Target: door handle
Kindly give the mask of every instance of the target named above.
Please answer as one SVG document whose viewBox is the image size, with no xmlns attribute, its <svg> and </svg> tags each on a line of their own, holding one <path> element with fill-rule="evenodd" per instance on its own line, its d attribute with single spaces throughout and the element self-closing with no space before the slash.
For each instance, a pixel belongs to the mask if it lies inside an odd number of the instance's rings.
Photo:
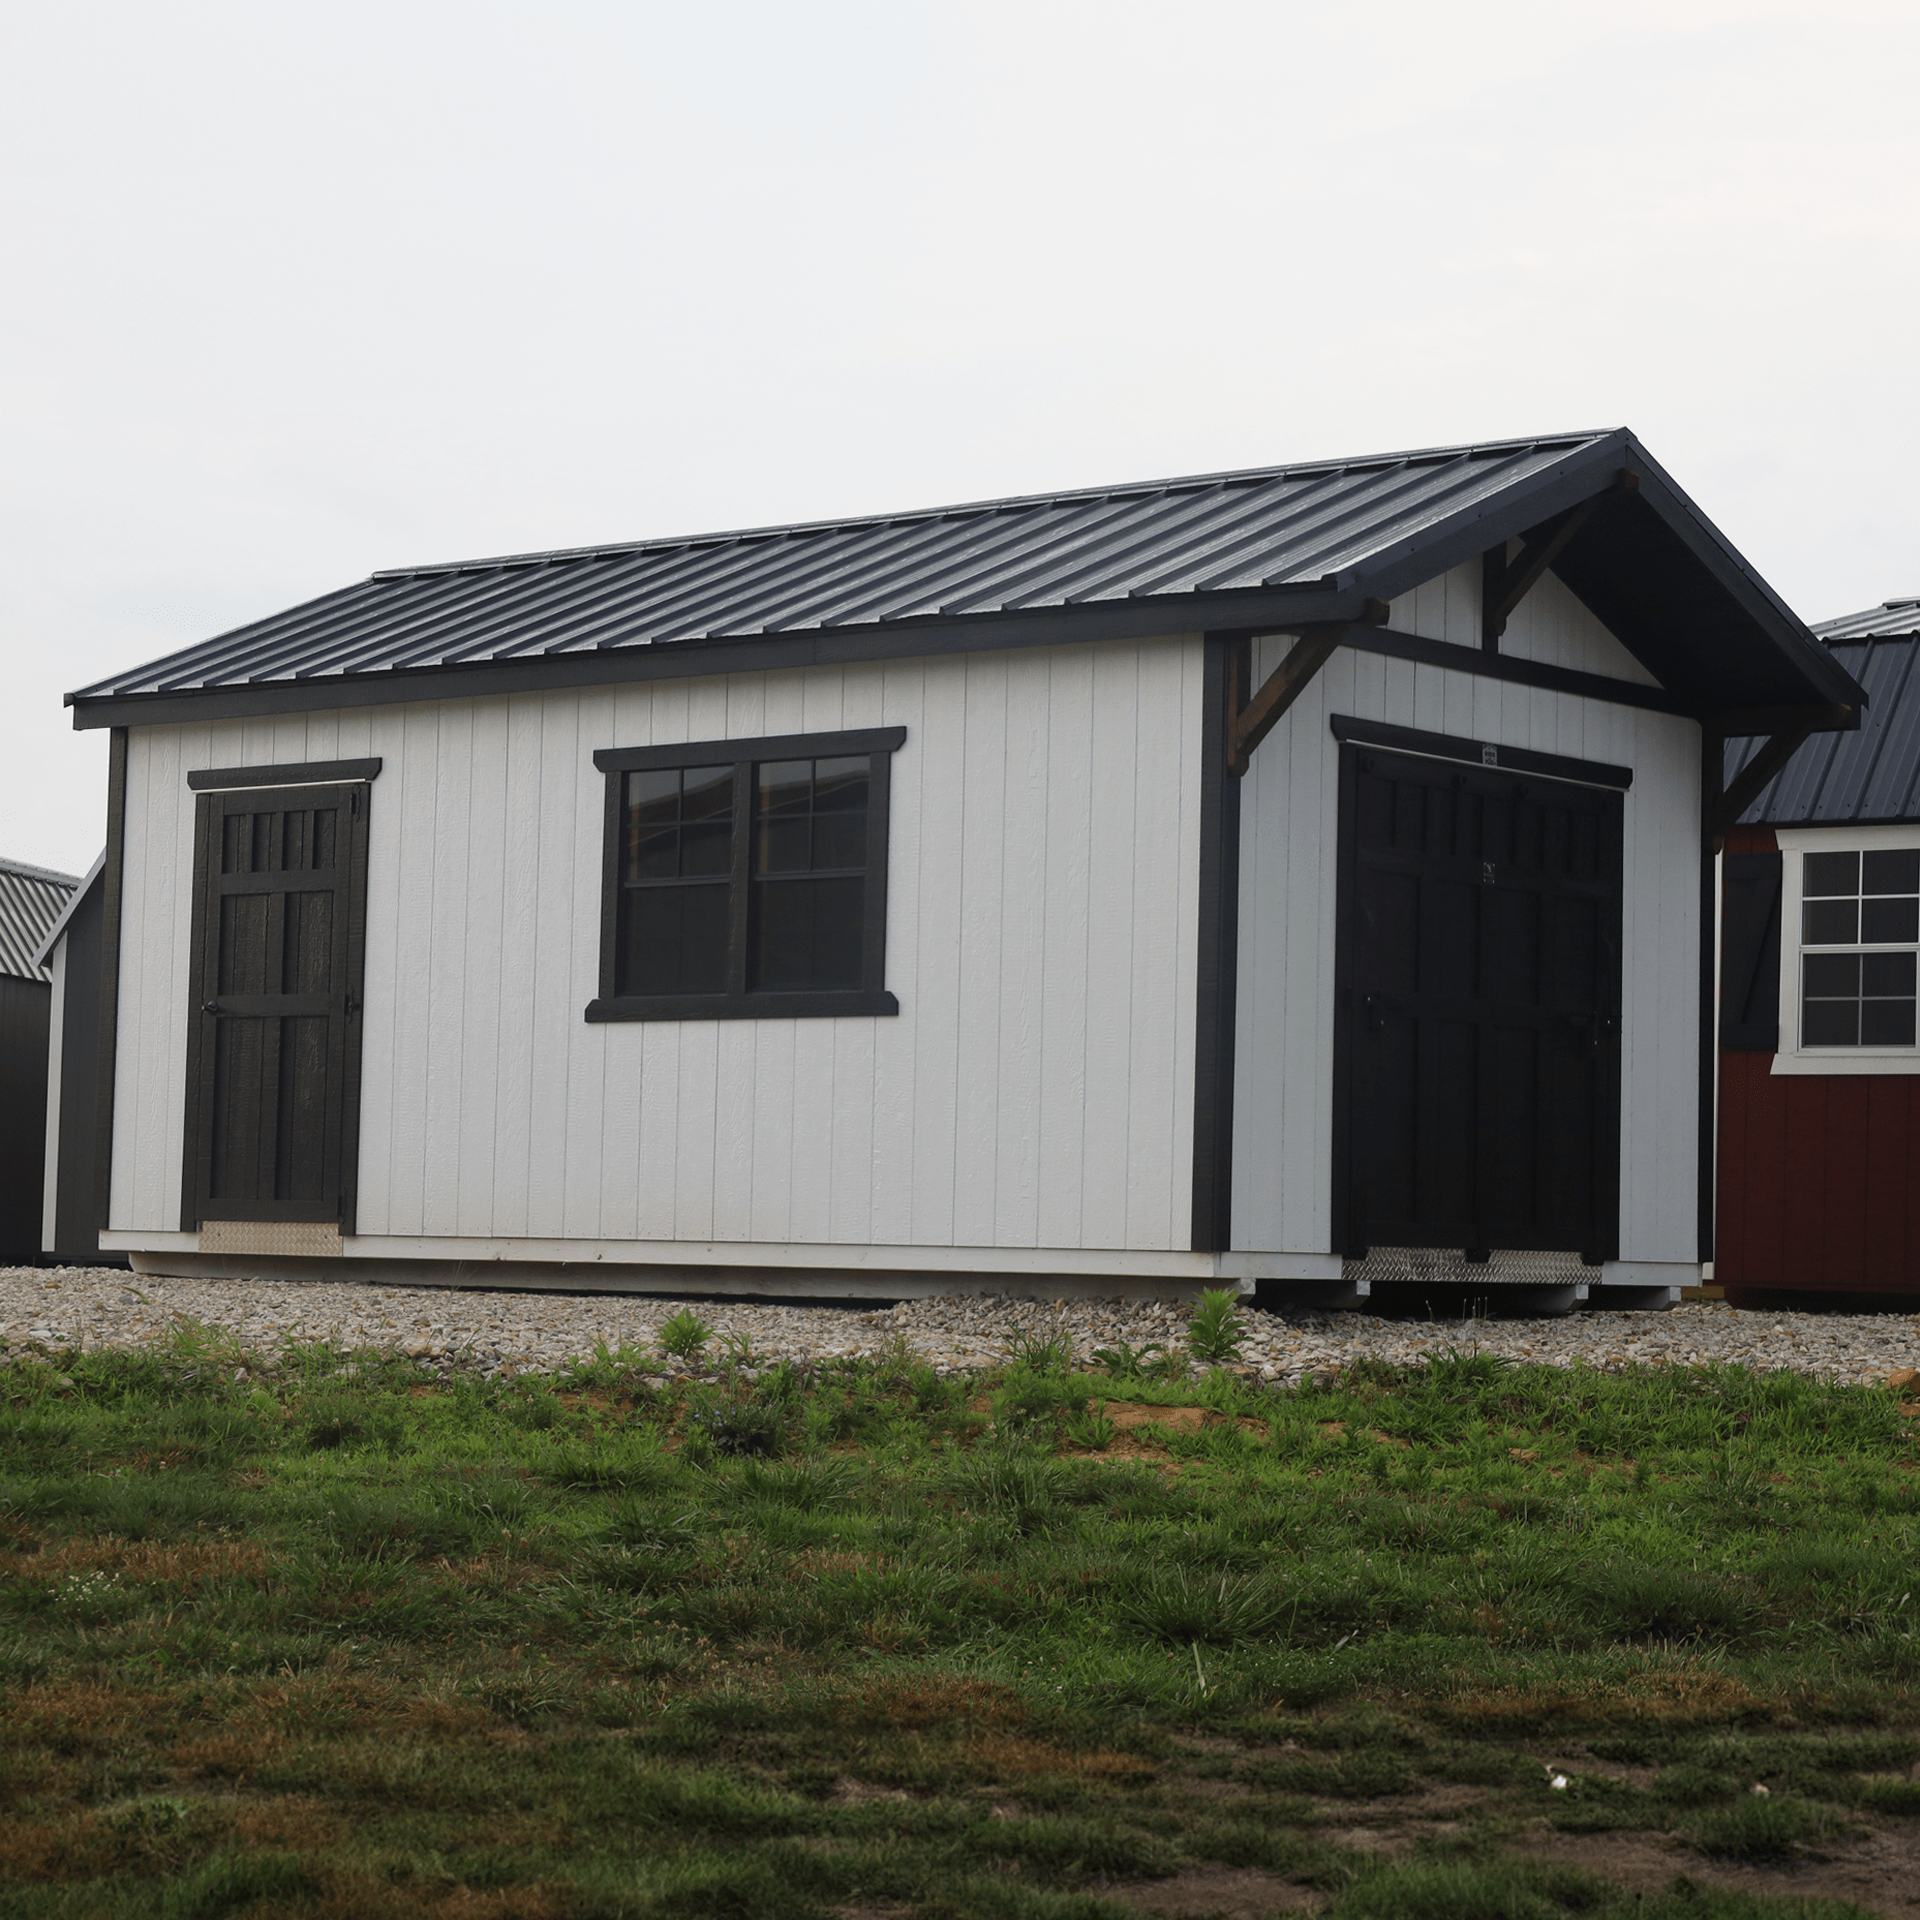
<svg viewBox="0 0 1920 1920">
<path fill-rule="evenodd" d="M 1383 1031 L 1385 1022 L 1385 1010 L 1382 1004 L 1382 996 L 1376 993 L 1369 993 L 1364 997 L 1363 1008 L 1367 1032 L 1376 1033 Z"/>
<path fill-rule="evenodd" d="M 218 1014 L 221 1009 L 218 1001 L 213 998 L 203 1003 L 202 1012 L 209 1014 Z"/>
</svg>

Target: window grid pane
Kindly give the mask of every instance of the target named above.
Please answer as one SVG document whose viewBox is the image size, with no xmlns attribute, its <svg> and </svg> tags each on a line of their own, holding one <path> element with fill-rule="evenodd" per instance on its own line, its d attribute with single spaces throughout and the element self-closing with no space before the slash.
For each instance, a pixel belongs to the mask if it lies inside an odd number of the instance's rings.
<svg viewBox="0 0 1920 1920">
<path fill-rule="evenodd" d="M 752 904 L 750 991 L 857 990 L 863 978 L 867 809 L 871 775 L 871 758 L 863 755 L 761 764 L 755 770 L 754 898 Z"/>
<path fill-rule="evenodd" d="M 1801 1045 L 1805 1047 L 1913 1047 L 1916 1041 L 1917 977 L 1920 961 L 1920 848 L 1808 853 L 1802 863 Z M 1849 947 L 1852 951 L 1814 951 Z"/>
</svg>

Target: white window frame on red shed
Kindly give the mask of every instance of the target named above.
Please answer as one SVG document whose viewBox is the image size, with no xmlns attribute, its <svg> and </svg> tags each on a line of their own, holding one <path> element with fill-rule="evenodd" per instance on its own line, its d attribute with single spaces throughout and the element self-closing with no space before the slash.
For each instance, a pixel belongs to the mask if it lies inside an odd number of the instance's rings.
<svg viewBox="0 0 1920 1920">
<path fill-rule="evenodd" d="M 1774 1074 L 1815 1076 L 1920 1074 L 1920 1041 L 1895 1044 L 1804 1045 L 1802 985 L 1807 958 L 1911 955 L 1920 974 L 1920 930 L 1913 939 L 1806 941 L 1805 863 L 1807 854 L 1862 854 L 1920 850 L 1920 824 L 1870 827 L 1778 828 L 1775 833 L 1782 855 L 1779 991 L 1779 1045 L 1771 1070 Z"/>
</svg>

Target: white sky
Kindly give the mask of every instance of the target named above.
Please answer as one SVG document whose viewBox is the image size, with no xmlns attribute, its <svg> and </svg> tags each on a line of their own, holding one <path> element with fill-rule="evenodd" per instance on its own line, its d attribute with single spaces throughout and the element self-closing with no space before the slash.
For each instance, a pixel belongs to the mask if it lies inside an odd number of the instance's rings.
<svg viewBox="0 0 1920 1920">
<path fill-rule="evenodd" d="M 392 564 L 804 518 L 1574 427 L 1629 425 L 1804 617 L 1817 620 L 1920 589 L 1916 358 L 1920 7 L 1847 0 L 1615 0 L 1605 8 L 1390 0 L 1330 5 L 1052 0 L 614 4 L 610 0 L 0 1 L 0 853 L 82 871 L 103 833 L 104 736 L 70 732 L 62 692 Z"/>
</svg>

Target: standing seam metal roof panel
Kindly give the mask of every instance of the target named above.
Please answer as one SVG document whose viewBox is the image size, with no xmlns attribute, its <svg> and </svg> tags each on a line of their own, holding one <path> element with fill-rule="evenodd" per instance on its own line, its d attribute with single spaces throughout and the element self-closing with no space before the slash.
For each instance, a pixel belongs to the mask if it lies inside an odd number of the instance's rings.
<svg viewBox="0 0 1920 1920">
<path fill-rule="evenodd" d="M 1149 485 L 989 502 L 925 512 L 393 570 L 83 690 L 74 699 L 230 686 L 765 633 L 825 630 L 995 609 L 1038 609 L 1255 587 L 1322 585 L 1526 480 L 1541 478 L 1623 436 L 1607 431 L 1211 476 Z M 1183 627 L 1205 613 L 1182 608 Z"/>
<path fill-rule="evenodd" d="M 1828 641 L 1833 655 L 1867 691 L 1869 700 L 1857 732 L 1813 735 L 1741 816 L 1742 824 L 1803 825 L 1900 822 L 1920 816 L 1920 630 L 1891 638 Z M 1725 765 L 1729 779 L 1761 748 L 1759 739 L 1729 740 Z M 1814 628 L 1820 635 L 1870 619 L 1861 614 Z M 1886 608 L 1874 611 L 1884 620 Z"/>
<path fill-rule="evenodd" d="M 35 959 L 47 932 L 59 917 L 79 883 L 78 877 L 0 858 L 0 973 L 37 982 L 48 982 L 52 975 Z"/>
</svg>

